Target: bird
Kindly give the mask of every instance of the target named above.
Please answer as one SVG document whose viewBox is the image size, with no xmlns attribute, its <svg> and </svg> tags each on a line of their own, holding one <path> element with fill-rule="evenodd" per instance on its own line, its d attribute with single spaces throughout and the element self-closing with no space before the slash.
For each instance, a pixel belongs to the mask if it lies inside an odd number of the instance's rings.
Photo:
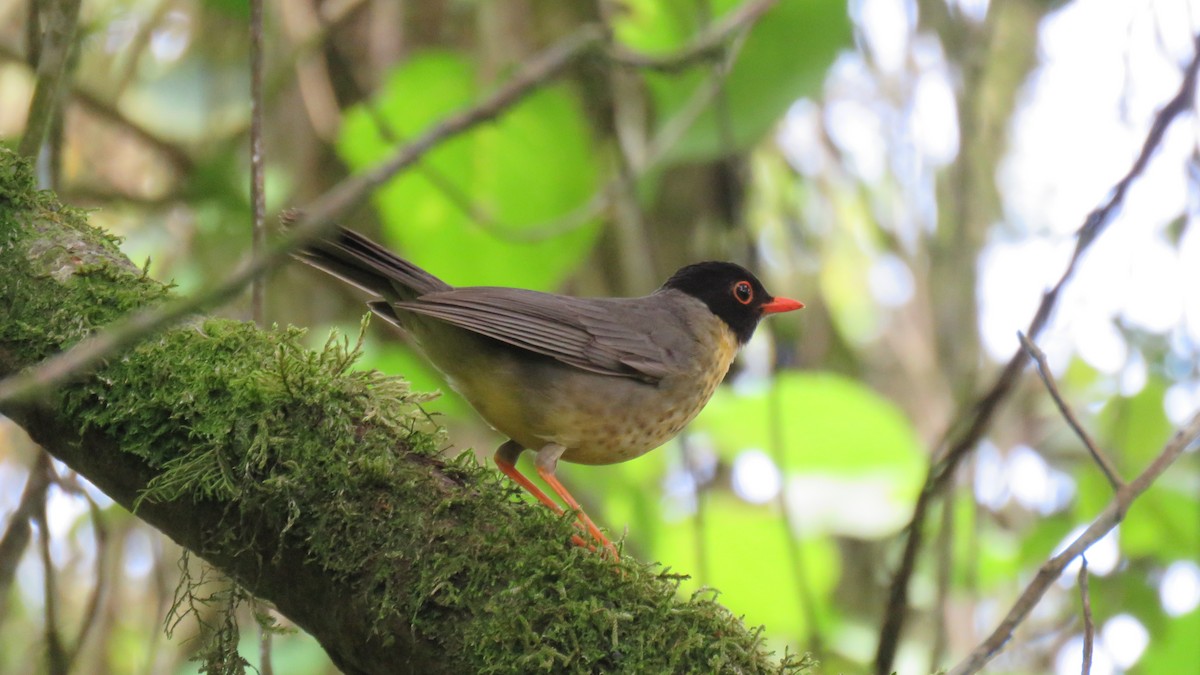
<svg viewBox="0 0 1200 675">
<path fill-rule="evenodd" d="M 414 338 L 419 350 L 490 426 L 508 439 L 493 454 L 497 468 L 558 515 L 565 510 L 515 467 L 522 451 L 533 450 L 536 472 L 574 513 L 579 527 L 616 560 L 620 554 L 555 475 L 559 460 L 594 466 L 636 459 L 672 439 L 701 411 L 727 373 L 738 349 L 750 339 L 763 316 L 804 308 L 802 301 L 770 295 L 756 276 L 742 266 L 728 262 L 701 262 L 682 267 L 651 295 L 628 298 L 584 298 L 506 287 L 455 287 L 353 230 L 340 226 L 292 254 L 296 259 L 369 293 L 368 309 Z M 597 550 L 575 534 L 573 543 Z"/>
</svg>

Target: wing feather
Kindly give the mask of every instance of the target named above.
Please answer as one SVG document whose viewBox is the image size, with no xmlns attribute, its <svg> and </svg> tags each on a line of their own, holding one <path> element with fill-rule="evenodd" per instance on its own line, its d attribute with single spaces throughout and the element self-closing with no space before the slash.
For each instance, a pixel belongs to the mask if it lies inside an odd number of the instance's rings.
<svg viewBox="0 0 1200 675">
<path fill-rule="evenodd" d="M 596 373 L 657 382 L 671 371 L 680 344 L 671 344 L 689 340 L 686 329 L 676 314 L 664 308 L 661 297 L 651 296 L 626 299 L 595 299 L 573 298 L 518 289 L 485 287 L 472 287 L 427 293 L 411 301 L 394 303 L 395 308 L 438 319 L 493 339 Z"/>
</svg>

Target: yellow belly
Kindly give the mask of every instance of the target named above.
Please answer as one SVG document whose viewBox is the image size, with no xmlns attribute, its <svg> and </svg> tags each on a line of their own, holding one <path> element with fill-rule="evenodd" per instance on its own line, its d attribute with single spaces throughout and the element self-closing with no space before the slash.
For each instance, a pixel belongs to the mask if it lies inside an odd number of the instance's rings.
<svg viewBox="0 0 1200 675">
<path fill-rule="evenodd" d="M 658 447 L 677 435 L 702 409 L 725 376 L 737 350 L 736 338 L 723 322 L 714 321 L 699 342 L 709 346 L 679 371 L 652 385 L 629 378 L 594 374 L 544 358 L 534 365 L 513 359 L 490 359 L 487 368 L 463 368 L 457 373 L 450 373 L 453 385 L 495 429 L 533 451 L 553 442 L 567 448 L 561 459 L 581 464 L 608 464 L 630 460 Z"/>
</svg>

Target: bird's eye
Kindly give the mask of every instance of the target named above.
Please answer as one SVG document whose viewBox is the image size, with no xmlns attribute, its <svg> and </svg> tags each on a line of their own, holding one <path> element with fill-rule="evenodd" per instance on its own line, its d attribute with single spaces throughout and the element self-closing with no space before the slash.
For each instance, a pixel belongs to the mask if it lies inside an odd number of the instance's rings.
<svg viewBox="0 0 1200 675">
<path fill-rule="evenodd" d="M 753 288 L 749 282 L 744 280 L 735 283 L 732 289 L 733 295 L 738 302 L 744 305 L 750 304 L 753 299 Z"/>
</svg>

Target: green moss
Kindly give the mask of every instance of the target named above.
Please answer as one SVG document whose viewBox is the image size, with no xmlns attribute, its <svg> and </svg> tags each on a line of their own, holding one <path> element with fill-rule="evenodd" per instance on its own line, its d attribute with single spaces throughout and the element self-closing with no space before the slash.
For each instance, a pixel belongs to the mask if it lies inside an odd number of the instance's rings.
<svg viewBox="0 0 1200 675">
<path fill-rule="evenodd" d="M 357 448 L 393 445 L 389 440 L 409 437 L 416 421 L 423 418 L 412 404 L 426 398 L 411 394 L 405 381 L 376 373 L 350 370 L 358 349 L 333 339 L 319 353 L 301 346 L 304 331 L 294 328 L 273 332 L 261 331 L 247 323 L 212 318 L 193 329 L 175 330 L 146 342 L 100 372 L 99 376 L 65 393 L 66 409 L 81 420 L 84 430 L 98 428 L 126 439 L 123 449 L 164 470 L 151 484 L 141 499 L 164 500 L 185 498 L 255 503 L 251 493 L 285 488 L 297 478 L 288 471 L 333 462 L 333 468 L 370 478 L 395 465 L 395 453 L 382 457 L 356 452 Z M 181 430 L 187 446 L 180 448 Z"/>
<path fill-rule="evenodd" d="M 34 174 L 31 164 L 22 158 L 10 149 L 0 147 L 0 208 L 13 210 L 30 208 L 36 195 Z"/>
<path fill-rule="evenodd" d="M 58 204 L 52 193 L 35 190 L 29 163 L 10 152 L 0 150 L 0 271 L 0 312 L 6 317 L 0 323 L 0 348 L 8 352 L 10 359 L 20 363 L 34 363 L 74 343 L 101 327 L 116 321 L 132 311 L 166 299 L 168 287 L 144 276 L 120 251 L 118 239 L 88 225 L 85 212 Z"/>
</svg>

